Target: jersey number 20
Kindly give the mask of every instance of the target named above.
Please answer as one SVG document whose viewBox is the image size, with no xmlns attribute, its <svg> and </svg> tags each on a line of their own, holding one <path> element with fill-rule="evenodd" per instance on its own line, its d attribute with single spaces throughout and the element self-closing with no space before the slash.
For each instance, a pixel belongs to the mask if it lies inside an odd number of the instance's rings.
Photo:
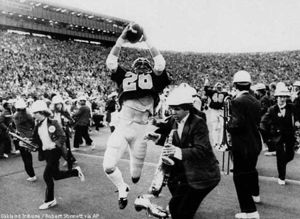
<svg viewBox="0 0 300 219">
<path fill-rule="evenodd" d="M 123 80 L 123 91 L 133 91 L 137 90 L 137 86 L 141 89 L 151 89 L 153 86 L 152 78 L 150 74 L 135 74 L 131 72 L 127 72 L 125 75 L 125 77 Z"/>
</svg>

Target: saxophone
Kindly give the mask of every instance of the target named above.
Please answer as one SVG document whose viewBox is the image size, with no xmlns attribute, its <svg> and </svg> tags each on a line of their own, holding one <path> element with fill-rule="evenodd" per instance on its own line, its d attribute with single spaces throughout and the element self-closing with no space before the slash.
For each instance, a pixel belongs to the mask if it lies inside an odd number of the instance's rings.
<svg viewBox="0 0 300 219">
<path fill-rule="evenodd" d="M 149 189 L 149 193 L 157 197 L 158 197 L 162 189 L 167 183 L 170 176 L 170 167 L 174 165 L 175 163 L 172 159 L 167 156 L 163 156 L 161 153 L 158 165 L 154 175 L 151 185 Z M 173 140 L 174 133 L 176 130 L 177 129 L 172 129 L 167 138 L 165 142 L 164 147 L 168 147 L 168 145 L 172 144 Z"/>
</svg>

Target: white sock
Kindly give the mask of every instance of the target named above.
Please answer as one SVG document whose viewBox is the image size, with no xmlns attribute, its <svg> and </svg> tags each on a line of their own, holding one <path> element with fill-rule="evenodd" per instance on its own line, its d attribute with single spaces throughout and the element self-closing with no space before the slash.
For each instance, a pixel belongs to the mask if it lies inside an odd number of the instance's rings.
<svg viewBox="0 0 300 219">
<path fill-rule="evenodd" d="M 115 171 L 109 174 L 106 173 L 107 176 L 118 189 L 122 188 L 125 184 L 124 180 L 123 179 L 121 171 L 117 168 L 119 167 L 116 167 Z"/>
</svg>

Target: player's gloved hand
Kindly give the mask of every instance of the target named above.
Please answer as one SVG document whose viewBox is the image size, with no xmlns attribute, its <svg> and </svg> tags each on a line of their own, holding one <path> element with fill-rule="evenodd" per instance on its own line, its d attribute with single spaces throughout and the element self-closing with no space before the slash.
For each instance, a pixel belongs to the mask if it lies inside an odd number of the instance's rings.
<svg viewBox="0 0 300 219">
<path fill-rule="evenodd" d="M 160 139 L 161 135 L 157 133 L 153 132 L 150 132 L 146 133 L 146 134 L 144 138 L 146 140 L 150 140 L 155 142 L 156 144 L 159 139 Z"/>
</svg>

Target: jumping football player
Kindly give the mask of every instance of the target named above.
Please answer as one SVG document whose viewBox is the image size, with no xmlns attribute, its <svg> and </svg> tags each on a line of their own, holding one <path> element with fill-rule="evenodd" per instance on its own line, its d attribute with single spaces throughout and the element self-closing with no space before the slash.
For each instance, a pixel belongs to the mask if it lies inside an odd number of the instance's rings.
<svg viewBox="0 0 300 219">
<path fill-rule="evenodd" d="M 146 153 L 147 142 L 144 138 L 148 125 L 149 117 L 153 115 L 154 109 L 159 100 L 159 94 L 170 82 L 165 69 L 165 60 L 159 51 L 152 45 L 144 32 L 141 40 L 147 45 L 154 62 L 153 69 L 150 62 L 147 58 L 138 58 L 133 62 L 131 70 L 119 66 L 118 59 L 123 44 L 130 41 L 125 37 L 129 28 L 128 25 L 119 37 L 107 58 L 106 64 L 111 73 L 111 79 L 118 85 L 119 101 L 121 107 L 119 115 L 119 122 L 114 131 L 108 140 L 106 150 L 104 156 L 103 167 L 106 174 L 117 188 L 119 195 L 118 200 L 120 209 L 124 209 L 128 202 L 127 198 L 129 190 L 129 186 L 123 180 L 122 174 L 117 165 L 127 147 L 129 148 L 130 156 L 130 172 L 133 184 L 139 181 Z"/>
</svg>

